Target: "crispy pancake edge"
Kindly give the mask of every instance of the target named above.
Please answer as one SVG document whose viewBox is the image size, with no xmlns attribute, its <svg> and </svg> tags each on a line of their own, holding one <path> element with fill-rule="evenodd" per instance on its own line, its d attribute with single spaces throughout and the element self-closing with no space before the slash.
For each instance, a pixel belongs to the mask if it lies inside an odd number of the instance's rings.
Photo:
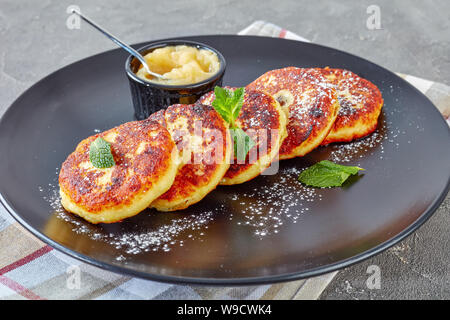
<svg viewBox="0 0 450 320">
<path fill-rule="evenodd" d="M 269 97 L 272 101 L 272 106 L 278 114 L 279 130 L 276 141 L 272 145 L 269 152 L 260 157 L 258 152 L 258 157 L 257 161 L 251 164 L 239 164 L 235 163 L 231 164 L 230 168 L 225 175 L 219 185 L 229 185 L 240 184 L 250 180 L 256 177 L 269 167 L 274 160 L 276 160 L 282 142 L 287 136 L 286 126 L 287 122 L 286 116 L 284 112 L 281 108 L 277 100 L 273 98 L 273 96 L 260 90 L 246 90 L 246 99 L 251 99 L 251 93 L 262 94 Z M 211 104 L 212 100 L 214 97 L 214 92 L 207 93 L 198 100 L 198 103 L 204 103 Z M 243 120 L 243 113 L 242 109 L 239 117 Z M 225 87 L 231 90 L 236 89 L 235 87 Z M 234 175 L 230 170 L 237 169 Z"/>
<path fill-rule="evenodd" d="M 288 136 L 280 148 L 279 159 L 288 159 L 305 155 L 320 145 L 329 133 L 338 115 L 339 107 L 336 90 L 331 85 L 319 72 L 310 68 L 308 69 L 293 67 L 287 67 L 281 69 L 271 70 L 265 73 L 248 85 L 251 90 L 255 88 L 275 95 L 288 89 L 294 97 L 293 101 L 303 94 L 305 87 L 309 87 L 319 92 L 324 92 L 324 95 L 318 98 L 322 102 L 320 109 L 322 113 L 322 108 L 327 108 L 327 118 L 323 122 L 320 130 L 315 130 L 311 122 L 309 130 L 301 133 L 306 137 L 300 143 L 294 142 L 300 138 L 295 134 L 300 126 L 294 126 L 289 117 L 287 126 Z M 293 103 L 292 101 L 288 106 L 282 109 L 289 115 Z M 267 88 L 267 82 L 276 81 L 272 88 Z M 290 86 L 303 91 L 292 93 Z M 295 81 L 297 78 L 301 79 L 297 85 Z M 314 79 L 314 82 L 308 82 L 309 78 Z M 283 81 L 286 77 L 289 81 Z M 307 80 L 304 80 L 305 74 Z"/>
<path fill-rule="evenodd" d="M 251 180 L 258 176 L 271 165 L 272 162 L 278 160 L 279 149 L 282 143 L 287 136 L 287 129 L 286 131 L 287 119 L 285 113 L 281 108 L 277 100 L 267 93 L 260 91 L 273 99 L 272 107 L 275 109 L 278 115 L 279 129 L 275 143 L 271 143 L 270 152 L 258 157 L 257 161 L 251 164 L 247 164 L 244 166 L 237 164 L 232 164 L 231 167 L 236 166 L 240 168 L 237 174 L 232 175 L 229 170 L 220 183 L 222 185 L 231 185 L 240 184 Z M 254 92 L 258 90 L 250 90 Z"/>
<path fill-rule="evenodd" d="M 135 215 L 146 209 L 151 202 L 169 189 L 173 182 L 177 173 L 179 164 L 179 159 L 174 142 L 166 129 L 158 125 L 164 134 L 166 138 L 168 157 L 165 158 L 167 162 L 164 170 L 158 170 L 158 176 L 156 180 L 152 181 L 152 185 L 145 185 L 140 189 L 130 195 L 124 203 L 120 202 L 114 205 L 109 203 L 104 206 L 108 208 L 97 208 L 99 204 L 91 210 L 84 205 L 73 200 L 68 191 L 64 186 L 65 182 L 60 180 L 60 189 L 61 203 L 66 210 L 75 214 L 94 224 L 99 223 L 114 223 Z M 77 149 L 84 144 L 89 143 L 99 136 L 103 137 L 129 123 L 127 123 L 83 140 L 79 144 L 76 149 L 68 158 L 77 152 Z M 142 123 L 148 120 L 138 122 Z M 132 123 L 139 123 L 133 121 Z M 95 196 L 95 194 L 89 196 Z"/>
<path fill-rule="evenodd" d="M 378 123 L 378 119 L 384 103 L 381 93 L 377 86 L 368 80 L 363 78 L 348 70 L 325 67 L 327 68 L 319 69 L 332 83 L 336 85 L 339 97 L 343 87 L 339 87 L 339 81 L 347 79 L 349 81 L 353 78 L 351 85 L 358 87 L 355 89 L 362 89 L 367 90 L 366 98 L 362 103 L 365 109 L 341 106 L 340 112 L 330 132 L 321 145 L 326 145 L 335 142 L 349 142 L 367 136 L 376 130 Z M 351 86 L 346 86 L 346 89 L 352 89 Z M 344 111 L 351 108 L 345 114 Z"/>
<path fill-rule="evenodd" d="M 217 165 L 214 170 L 214 174 L 208 178 L 208 183 L 200 187 L 194 186 L 192 185 L 187 187 L 196 189 L 194 192 L 190 191 L 190 196 L 186 196 L 180 197 L 175 190 L 173 195 L 166 194 L 173 197 L 170 199 L 165 199 L 164 194 L 153 202 L 151 203 L 150 207 L 157 209 L 159 211 L 174 211 L 184 209 L 200 201 L 208 194 L 215 189 L 227 171 L 230 165 L 230 159 L 232 152 L 232 145 L 228 130 L 228 125 L 222 118 L 211 106 L 200 106 L 205 109 L 210 115 L 214 114 L 214 121 L 219 121 L 225 134 L 224 145 L 224 151 L 223 162 Z M 186 174 L 191 174 L 196 167 L 196 164 L 186 164 L 180 168 L 180 169 L 175 180 L 173 187 L 178 187 L 178 183 L 182 183 L 177 179 L 182 179 L 182 175 L 186 172 Z M 157 114 L 152 115 L 159 123 L 164 122 L 164 125 L 167 126 L 167 121 L 170 121 L 167 112 L 160 112 Z M 169 113 L 173 110 L 172 117 L 177 113 L 173 109 L 181 105 L 176 105 L 168 108 Z M 195 105 L 189 105 L 192 107 L 199 107 Z M 170 188 L 167 192 L 168 193 L 172 192 Z"/>
</svg>

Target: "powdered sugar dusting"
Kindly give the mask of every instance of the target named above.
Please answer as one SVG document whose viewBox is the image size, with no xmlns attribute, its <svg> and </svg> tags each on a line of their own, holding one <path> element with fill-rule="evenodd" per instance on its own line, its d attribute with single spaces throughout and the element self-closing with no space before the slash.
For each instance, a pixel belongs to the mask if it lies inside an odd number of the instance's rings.
<svg viewBox="0 0 450 320">
<path fill-rule="evenodd" d="M 227 189 L 227 198 L 223 204 L 218 203 L 213 209 L 194 210 L 192 214 L 160 213 L 154 211 L 144 212 L 139 215 L 142 219 L 146 219 L 145 215 L 161 215 L 165 220 L 157 225 L 149 225 L 141 226 L 136 222 L 131 223 L 128 219 L 121 223 L 116 224 L 119 228 L 113 229 L 99 225 L 93 225 L 64 210 L 62 206 L 57 184 L 50 184 L 46 187 L 39 186 L 39 191 L 48 195 L 42 197 L 48 202 L 54 213 L 54 217 L 64 224 L 64 228 L 68 228 L 74 233 L 94 240 L 103 242 L 127 255 L 134 255 L 149 252 L 168 252 L 177 247 L 182 247 L 189 241 L 205 241 L 204 235 L 214 220 L 226 215 L 228 222 L 243 228 L 248 228 L 258 238 L 266 237 L 281 231 L 284 225 L 291 223 L 297 223 L 309 210 L 308 203 L 321 199 L 321 195 L 317 193 L 315 189 L 304 186 L 296 180 L 301 170 L 292 167 L 281 169 L 272 185 L 268 187 L 256 187 L 245 192 L 235 193 Z M 238 211 L 240 215 L 233 215 L 227 207 L 231 203 L 235 207 L 234 211 Z M 116 257 L 118 261 L 127 260 L 126 256 L 121 254 Z"/>
<path fill-rule="evenodd" d="M 300 170 L 293 167 L 281 169 L 278 174 L 279 180 L 266 187 L 259 186 L 244 193 L 236 193 L 229 196 L 231 201 L 236 201 L 240 212 L 239 218 L 234 219 L 239 226 L 252 228 L 254 235 L 260 237 L 265 237 L 279 232 L 284 224 L 291 223 L 297 223 L 301 218 L 305 214 L 309 211 L 308 203 L 315 201 L 321 200 L 322 196 L 316 192 L 316 189 L 304 186 L 297 181 Z"/>
<path fill-rule="evenodd" d="M 117 232 L 108 232 L 99 225 L 93 225 L 65 211 L 61 204 L 61 200 L 58 189 L 51 184 L 48 196 L 43 197 L 53 209 L 56 218 L 70 224 L 71 231 L 77 234 L 87 236 L 93 240 L 102 241 L 130 255 L 138 254 L 151 251 L 161 251 L 168 252 L 175 246 L 184 246 L 186 239 L 193 240 L 203 241 L 202 237 L 204 233 L 198 231 L 202 229 L 207 229 L 210 222 L 214 219 L 215 215 L 223 210 L 223 206 L 219 206 L 213 210 L 192 214 L 170 219 L 170 222 L 151 228 L 127 227 Z M 122 255 L 117 258 L 122 260 L 126 258 Z M 43 192 L 43 188 L 39 186 L 39 190 Z"/>
<path fill-rule="evenodd" d="M 366 137 L 346 143 L 341 143 L 331 144 L 326 147 L 330 149 L 329 160 L 335 162 L 342 163 L 351 162 L 359 159 L 377 154 L 377 155 L 381 161 L 385 158 L 385 150 L 388 146 L 397 151 L 400 147 L 399 137 L 407 135 L 408 129 L 401 129 L 392 123 L 391 116 L 393 117 L 397 114 L 401 114 L 403 112 L 400 108 L 392 107 L 388 110 L 384 107 L 378 120 L 378 127 L 376 131 Z M 415 121 L 411 120 L 408 124 L 409 128 L 417 130 L 413 134 L 419 134 L 424 131 L 424 128 Z M 409 139 L 406 144 L 410 145 L 412 143 Z M 403 147 L 407 147 L 405 144 Z"/>
<path fill-rule="evenodd" d="M 328 146 L 332 150 L 330 154 L 329 160 L 335 162 L 340 163 L 344 163 L 353 161 L 363 157 L 364 154 L 373 154 L 375 149 L 380 146 L 380 153 L 383 154 L 384 152 L 384 147 L 382 143 L 384 139 L 383 135 L 378 132 L 374 132 L 374 133 L 366 137 L 359 140 L 348 143 L 340 144 L 336 144 Z"/>
<path fill-rule="evenodd" d="M 38 191 L 42 193 L 42 197 L 49 205 L 53 212 L 55 218 L 64 222 L 64 227 L 70 228 L 70 230 L 76 234 L 86 236 L 93 240 L 102 241 L 130 255 L 154 251 L 168 252 L 175 246 L 181 247 L 185 245 L 185 241 L 190 240 L 203 241 L 203 234 L 202 229 L 208 229 L 208 224 L 219 214 L 224 212 L 224 205 L 219 205 L 211 210 L 207 210 L 194 214 L 186 214 L 179 217 L 172 218 L 168 223 L 164 223 L 153 227 L 140 228 L 139 226 L 128 226 L 117 232 L 109 232 L 100 225 L 94 225 L 87 222 L 66 211 L 61 204 L 61 199 L 58 182 L 59 168 L 56 168 L 54 177 L 51 183 L 45 186 L 38 186 Z M 116 259 L 120 261 L 126 260 L 126 257 L 119 255 Z M 167 215 L 167 213 L 157 213 L 155 214 Z M 143 212 L 139 215 L 144 215 L 147 213 Z"/>
<path fill-rule="evenodd" d="M 97 232 L 93 231 L 90 225 L 86 222 L 74 219 L 74 217 L 64 211 L 58 213 L 58 218 L 70 223 L 74 226 L 72 230 L 76 233 L 88 235 L 91 239 L 105 242 L 117 249 L 123 250 L 126 254 L 131 255 L 139 254 L 152 251 L 161 251 L 168 252 L 175 246 L 184 246 L 186 239 L 202 241 L 201 237 L 203 233 L 195 232 L 199 230 L 208 228 L 208 224 L 213 220 L 214 215 L 214 211 L 188 215 L 178 218 L 171 219 L 170 223 L 157 226 L 153 229 L 140 230 L 138 227 L 134 228 L 129 228 L 124 232 L 113 233 Z M 122 260 L 126 257 L 122 255 L 117 258 Z M 193 235 L 194 231 L 197 236 Z"/>
<path fill-rule="evenodd" d="M 101 241 L 118 250 L 117 261 L 126 261 L 129 256 L 153 252 L 165 253 L 186 246 L 193 241 L 208 241 L 208 231 L 220 220 L 225 220 L 229 223 L 249 231 L 258 239 L 266 238 L 282 232 L 286 226 L 297 223 L 315 207 L 315 202 L 322 200 L 323 190 L 307 187 L 296 181 L 303 168 L 300 161 L 297 166 L 281 166 L 279 172 L 262 183 L 248 183 L 240 187 L 219 187 L 221 193 L 219 202 L 178 213 L 159 213 L 155 211 L 145 211 L 137 216 L 138 220 L 131 218 L 121 223 L 115 224 L 113 228 L 100 225 L 93 225 L 65 211 L 61 205 L 57 180 L 58 168 L 53 183 L 38 188 L 55 213 L 55 217 L 73 232 L 96 241 Z M 373 155 L 383 158 L 385 148 L 398 148 L 398 137 L 407 133 L 392 124 L 388 118 L 401 110 L 392 108 L 380 118 L 380 124 L 377 130 L 367 137 L 354 142 L 330 145 L 317 151 L 326 150 L 326 158 L 337 163 L 351 163 L 357 166 L 360 158 Z M 419 133 L 422 128 L 418 123 L 410 122 L 407 126 L 416 128 Z M 153 221 L 160 222 L 153 225 Z"/>
</svg>

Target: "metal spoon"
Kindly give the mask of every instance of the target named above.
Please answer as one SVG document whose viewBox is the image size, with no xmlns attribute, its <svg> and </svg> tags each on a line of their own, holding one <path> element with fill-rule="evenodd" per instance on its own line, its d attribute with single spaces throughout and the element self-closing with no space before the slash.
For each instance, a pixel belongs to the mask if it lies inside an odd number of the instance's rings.
<svg viewBox="0 0 450 320">
<path fill-rule="evenodd" d="M 73 8 L 72 13 L 76 14 L 93 27 L 99 31 L 119 46 L 124 49 L 139 60 L 142 64 L 146 72 L 151 75 L 160 79 L 167 80 L 166 78 L 159 74 L 151 71 L 144 58 L 140 53 L 114 36 L 103 28 L 98 25 L 99 24 L 94 23 L 91 19 L 84 15 L 79 11 Z"/>
</svg>

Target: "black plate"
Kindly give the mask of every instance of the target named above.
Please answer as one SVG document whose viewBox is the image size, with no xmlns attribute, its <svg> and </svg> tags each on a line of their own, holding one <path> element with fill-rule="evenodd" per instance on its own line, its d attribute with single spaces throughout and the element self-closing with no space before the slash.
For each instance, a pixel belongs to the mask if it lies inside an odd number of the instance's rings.
<svg viewBox="0 0 450 320">
<path fill-rule="evenodd" d="M 319 148 L 306 157 L 282 162 L 278 174 L 259 177 L 240 186 L 219 187 L 198 204 L 179 213 L 157 213 L 149 210 L 118 224 L 93 226 L 58 209 L 57 188 L 57 175 L 60 165 L 80 140 L 95 133 L 132 120 L 133 111 L 124 66 L 126 55 L 120 50 L 113 50 L 70 65 L 50 75 L 25 92 L 7 111 L 0 122 L 0 190 L 2 202 L 10 213 L 31 232 L 55 248 L 84 261 L 106 269 L 135 276 L 163 281 L 210 284 L 251 284 L 290 280 L 317 275 L 344 267 L 380 252 L 407 236 L 431 216 L 448 192 L 450 169 L 450 130 L 440 114 L 429 100 L 411 85 L 387 70 L 358 57 L 319 45 L 271 38 L 234 36 L 203 36 L 185 38 L 209 44 L 222 52 L 228 62 L 224 84 L 243 87 L 267 70 L 288 66 L 346 68 L 374 82 L 382 92 L 385 104 L 378 131 L 364 140 L 353 143 Z M 359 165 L 367 170 L 343 188 L 314 190 L 304 187 L 295 180 L 299 170 L 322 159 L 329 159 L 346 164 Z"/>
</svg>

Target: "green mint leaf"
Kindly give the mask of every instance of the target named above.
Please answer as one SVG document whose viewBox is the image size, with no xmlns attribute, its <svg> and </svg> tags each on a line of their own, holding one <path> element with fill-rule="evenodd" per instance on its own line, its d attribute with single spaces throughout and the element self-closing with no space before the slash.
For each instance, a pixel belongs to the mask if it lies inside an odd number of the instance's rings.
<svg viewBox="0 0 450 320">
<path fill-rule="evenodd" d="M 255 143 L 243 130 L 236 126 L 235 122 L 238 117 L 244 102 L 245 88 L 238 88 L 234 90 L 230 90 L 216 86 L 214 90 L 215 98 L 212 104 L 213 108 L 219 113 L 226 122 L 230 124 L 230 129 L 234 145 L 234 153 L 239 162 L 244 161 L 249 151 L 255 144 Z"/>
<path fill-rule="evenodd" d="M 234 145 L 234 154 L 238 161 L 240 162 L 244 162 L 248 153 L 249 152 L 251 148 L 255 146 L 255 143 L 251 137 L 246 134 L 242 129 L 238 128 L 232 128 L 234 129 L 230 129 L 230 130 Z"/>
<path fill-rule="evenodd" d="M 332 162 L 328 160 L 324 160 L 319 162 L 319 164 L 323 166 L 331 169 L 340 170 L 347 173 L 351 175 L 357 174 L 359 170 L 364 170 L 364 169 L 354 166 L 346 166 L 337 164 Z"/>
<path fill-rule="evenodd" d="M 324 160 L 317 163 L 301 172 L 298 178 L 299 181 L 307 185 L 315 187 L 338 187 L 342 185 L 351 175 L 357 174 L 360 170 L 365 170 L 359 167 L 351 166 L 347 166 L 336 164 L 328 160 Z"/>
<path fill-rule="evenodd" d="M 115 165 L 115 162 L 111 150 L 111 146 L 112 145 L 99 136 L 96 140 L 91 143 L 90 148 L 89 157 L 90 161 L 94 167 L 99 168 L 109 168 Z"/>
<path fill-rule="evenodd" d="M 229 103 L 230 98 L 229 97 L 228 90 L 220 87 L 216 86 L 214 90 L 215 95 L 215 99 L 212 103 L 213 108 L 218 112 L 225 121 L 230 124 L 234 123 L 234 121 Z"/>
<path fill-rule="evenodd" d="M 244 101 L 245 88 L 239 88 L 235 90 L 230 90 L 216 86 L 214 90 L 215 98 L 212 104 L 214 108 L 222 117 L 225 121 L 229 123 L 231 128 L 235 128 L 235 121 L 238 117 Z"/>
<path fill-rule="evenodd" d="M 234 94 L 231 100 L 232 111 L 232 115 L 235 121 L 238 118 L 240 111 L 243 105 L 245 92 L 245 88 L 241 87 L 243 88 L 237 88 L 234 92 Z"/>
</svg>

